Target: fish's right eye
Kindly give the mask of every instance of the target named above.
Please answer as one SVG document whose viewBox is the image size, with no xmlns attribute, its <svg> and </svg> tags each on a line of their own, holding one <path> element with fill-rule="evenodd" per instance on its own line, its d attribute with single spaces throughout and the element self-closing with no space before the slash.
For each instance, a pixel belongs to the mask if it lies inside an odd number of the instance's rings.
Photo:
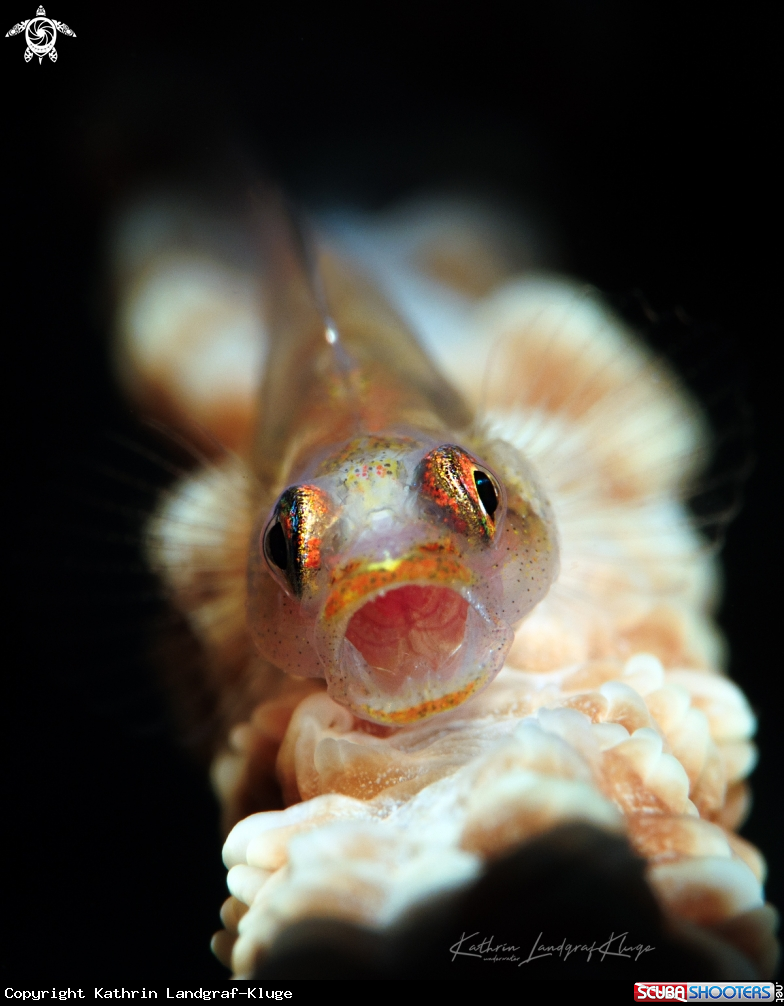
<svg viewBox="0 0 784 1006">
<path fill-rule="evenodd" d="M 288 549 L 285 534 L 279 521 L 276 521 L 269 529 L 266 536 L 265 547 L 268 558 L 281 570 L 286 571 L 288 567 Z"/>
<path fill-rule="evenodd" d="M 497 512 L 502 504 L 502 491 L 496 479 L 486 471 L 479 461 L 462 448 L 447 444 L 432 450 L 421 461 L 416 478 L 421 493 L 443 522 L 475 541 L 490 543 L 496 534 Z"/>
</svg>

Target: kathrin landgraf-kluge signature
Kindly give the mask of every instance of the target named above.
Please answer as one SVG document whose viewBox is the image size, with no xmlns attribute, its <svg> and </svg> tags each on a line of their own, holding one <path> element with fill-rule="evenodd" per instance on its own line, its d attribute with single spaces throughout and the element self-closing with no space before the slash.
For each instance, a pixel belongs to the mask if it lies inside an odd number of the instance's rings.
<svg viewBox="0 0 784 1006">
<path fill-rule="evenodd" d="M 460 956 L 479 958 L 487 962 L 511 962 L 521 966 L 538 959 L 557 955 L 565 961 L 573 954 L 585 952 L 589 962 L 594 954 L 601 957 L 602 962 L 606 957 L 622 957 L 637 960 L 643 953 L 655 950 L 652 946 L 640 944 L 633 946 L 626 945 L 627 932 L 617 935 L 613 933 L 603 944 L 567 944 L 565 937 L 559 945 L 546 946 L 542 944 L 543 931 L 536 939 L 527 957 L 522 959 L 517 953 L 521 947 L 502 943 L 494 943 L 494 936 L 484 937 L 477 943 L 465 944 L 479 935 L 478 931 L 468 935 L 464 934 L 449 948 L 453 963 Z"/>
</svg>

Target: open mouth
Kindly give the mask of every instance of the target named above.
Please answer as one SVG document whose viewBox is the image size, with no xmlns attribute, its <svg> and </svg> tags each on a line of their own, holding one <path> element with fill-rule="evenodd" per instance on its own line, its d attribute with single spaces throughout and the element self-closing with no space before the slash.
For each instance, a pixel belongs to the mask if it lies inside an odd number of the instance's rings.
<svg viewBox="0 0 784 1006">
<path fill-rule="evenodd" d="M 406 584 L 390 588 L 373 596 L 354 612 L 337 647 L 337 659 L 327 670 L 328 689 L 333 698 L 352 709 L 359 717 L 383 724 L 403 726 L 456 707 L 487 685 L 501 667 L 513 637 L 509 627 L 466 599 L 456 590 L 446 586 Z"/>
<path fill-rule="evenodd" d="M 366 674 L 373 680 L 380 691 L 388 695 L 398 695 L 403 688 L 419 682 L 432 682 L 451 677 L 454 671 L 455 659 L 464 643 L 469 606 L 468 602 L 454 590 L 438 586 L 405 585 L 387 591 L 364 604 L 351 618 L 345 637 L 357 650 L 366 663 Z"/>
<path fill-rule="evenodd" d="M 510 627 L 495 615 L 476 594 L 476 578 L 450 543 L 422 544 L 404 556 L 371 562 L 351 561 L 335 573 L 319 624 L 321 649 L 329 695 L 362 718 L 386 725 L 406 725 L 458 706 L 490 682 L 501 667 L 514 637 Z"/>
</svg>

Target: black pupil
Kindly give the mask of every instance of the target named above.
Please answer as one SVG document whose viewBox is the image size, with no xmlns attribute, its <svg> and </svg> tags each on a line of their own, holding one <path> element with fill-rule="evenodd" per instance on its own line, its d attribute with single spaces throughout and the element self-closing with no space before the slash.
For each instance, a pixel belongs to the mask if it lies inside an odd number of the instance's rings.
<svg viewBox="0 0 784 1006">
<path fill-rule="evenodd" d="M 483 506 L 491 520 L 498 506 L 498 499 L 497 494 L 490 478 L 484 472 L 476 471 L 474 474 L 474 479 L 478 495 Z"/>
<path fill-rule="evenodd" d="M 267 548 L 268 554 L 271 559 L 280 569 L 286 571 L 288 564 L 288 553 L 285 535 L 280 523 L 276 522 L 270 529 L 267 535 Z"/>
</svg>

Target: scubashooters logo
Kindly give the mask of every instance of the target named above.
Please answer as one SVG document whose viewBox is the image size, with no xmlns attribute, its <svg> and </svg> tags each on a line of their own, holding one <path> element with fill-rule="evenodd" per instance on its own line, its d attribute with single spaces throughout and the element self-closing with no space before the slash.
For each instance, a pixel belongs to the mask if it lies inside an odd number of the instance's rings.
<svg viewBox="0 0 784 1006">
<path fill-rule="evenodd" d="M 44 56 L 48 55 L 52 62 L 56 62 L 58 55 L 55 45 L 58 30 L 64 35 L 76 37 L 75 32 L 64 23 L 47 17 L 43 6 L 39 6 L 35 17 L 29 20 L 18 23 L 6 33 L 6 37 L 17 35 L 24 31 L 27 45 L 24 55 L 25 62 L 30 62 L 34 56 L 38 56 L 40 65 Z"/>
</svg>

